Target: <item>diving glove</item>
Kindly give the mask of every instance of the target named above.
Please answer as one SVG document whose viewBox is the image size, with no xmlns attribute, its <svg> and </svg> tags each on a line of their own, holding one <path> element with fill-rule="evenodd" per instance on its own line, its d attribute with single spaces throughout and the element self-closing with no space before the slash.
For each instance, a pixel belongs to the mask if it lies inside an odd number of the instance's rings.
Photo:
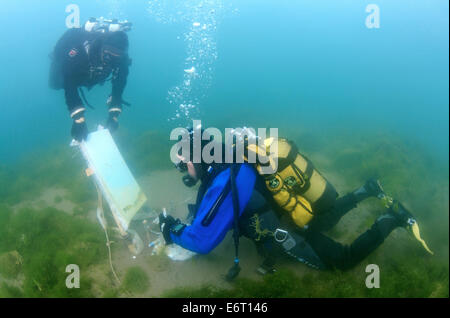
<svg viewBox="0 0 450 318">
<path fill-rule="evenodd" d="M 173 217 L 162 212 L 159 216 L 160 231 L 161 231 L 165 240 L 167 246 L 168 245 L 169 245 L 173 243 L 173 242 L 171 238 L 171 234 L 180 235 L 186 226 L 185 224 L 181 223 L 182 222 L 178 219 L 175 220 Z"/>
<path fill-rule="evenodd" d="M 110 132 L 114 132 L 115 131 L 119 128 L 119 124 L 118 119 L 122 111 L 122 107 L 123 101 L 119 98 L 115 98 L 111 95 L 107 98 L 107 102 L 106 102 L 109 107 L 109 115 L 106 123 L 106 127 Z"/>
<path fill-rule="evenodd" d="M 88 131 L 87 125 L 86 124 L 84 115 L 84 111 L 81 111 L 73 115 L 73 123 L 72 127 L 71 132 L 72 137 L 77 141 L 80 142 L 87 139 Z"/>
<path fill-rule="evenodd" d="M 110 132 L 112 132 L 116 131 L 119 127 L 119 125 L 118 118 L 121 112 L 122 111 L 118 108 L 111 108 L 109 112 L 109 115 L 106 124 L 106 128 L 109 129 Z"/>
</svg>

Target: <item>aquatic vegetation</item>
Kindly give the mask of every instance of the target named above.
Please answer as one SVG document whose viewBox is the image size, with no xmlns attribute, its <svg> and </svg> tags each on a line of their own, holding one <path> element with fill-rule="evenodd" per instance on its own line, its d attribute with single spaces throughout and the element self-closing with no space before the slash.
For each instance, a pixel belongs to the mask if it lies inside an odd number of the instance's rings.
<svg viewBox="0 0 450 318">
<path fill-rule="evenodd" d="M 255 233 L 259 236 L 254 240 L 259 241 L 263 238 L 268 236 L 269 235 L 273 235 L 273 232 L 272 232 L 267 229 L 261 230 L 261 222 L 259 218 L 258 214 L 255 213 L 251 218 L 252 221 L 251 226 L 252 228 L 253 226 Z"/>
<path fill-rule="evenodd" d="M 448 171 L 444 164 L 437 162 L 427 155 L 428 151 L 422 145 L 390 133 L 381 133 L 374 135 L 361 135 L 357 137 L 351 136 L 344 133 L 336 136 L 332 144 L 323 145 L 322 153 L 329 156 L 331 164 L 329 168 L 332 171 L 338 171 L 348 179 L 355 180 L 358 184 L 363 182 L 370 177 L 380 178 L 386 191 L 396 197 L 401 198 L 408 198 L 419 192 L 431 192 L 435 186 L 437 180 L 442 182 L 446 180 L 442 170 Z"/>
<path fill-rule="evenodd" d="M 0 254 L 0 275 L 7 278 L 15 278 L 21 271 L 23 260 L 22 256 L 16 251 L 12 251 L 6 253 Z"/>
<path fill-rule="evenodd" d="M 63 201 L 61 200 L 63 200 L 61 196 L 57 195 L 56 197 L 55 195 L 54 202 L 56 204 L 57 204 L 61 202 Z"/>
<path fill-rule="evenodd" d="M 113 288 L 109 288 L 109 289 L 103 292 L 102 298 L 118 298 L 120 295 L 120 291 L 117 289 Z"/>
<path fill-rule="evenodd" d="M 8 169 L 4 168 L 0 168 L 0 193 L 0 201 L 10 205 L 18 204 L 23 201 L 35 199 L 45 188 L 58 187 L 67 189 L 68 197 L 71 201 L 78 203 L 84 202 L 92 198 L 92 185 L 89 179 L 85 176 L 84 171 L 85 167 L 81 157 L 74 157 L 74 150 L 68 147 L 56 147 L 44 153 L 30 154 L 25 157 L 14 166 Z"/>
<path fill-rule="evenodd" d="M 146 256 L 146 261 L 148 265 L 153 271 L 158 272 L 163 272 L 168 270 L 170 265 L 171 260 L 163 253 L 159 254 Z"/>
<path fill-rule="evenodd" d="M 381 288 L 368 290 L 364 284 L 365 274 L 363 265 L 347 272 L 310 272 L 300 275 L 285 269 L 281 263 L 278 273 L 264 277 L 260 282 L 240 277 L 229 289 L 221 289 L 213 285 L 207 285 L 200 288 L 179 288 L 163 294 L 170 297 L 448 297 L 448 166 L 427 157 L 425 150 L 419 150 L 420 146 L 391 134 L 368 135 L 357 138 L 344 134 L 336 134 L 332 144 L 320 136 L 291 133 L 290 139 L 302 141 L 296 143 L 326 177 L 330 174 L 330 181 L 339 183 L 338 191 L 342 194 L 355 188 L 371 176 L 380 177 L 386 191 L 407 204 L 419 219 L 422 235 L 436 255 L 431 257 L 415 241 L 404 234 L 400 234 L 401 241 L 394 242 L 387 248 L 381 248 L 368 257 L 367 262 L 379 264 L 382 269 Z M 89 272 L 91 267 L 104 261 L 107 257 L 104 242 L 104 234 L 99 226 L 85 218 L 96 206 L 96 191 L 92 181 L 85 176 L 83 158 L 73 156 L 75 152 L 66 146 L 23 159 L 15 166 L 0 168 L 0 275 L 17 279 L 18 285 L 2 283 L 0 287 L 0 297 L 116 297 L 145 293 L 150 287 L 148 276 L 142 268 L 127 269 L 121 288 L 114 288 L 109 284 L 94 294 L 93 287 L 99 278 Z M 150 131 L 134 138 L 125 134 L 117 135 L 119 147 L 134 174 L 139 177 L 156 170 L 173 168 L 168 156 L 172 144 L 164 133 Z M 330 232 L 331 236 L 344 241 L 371 226 L 376 217 L 385 210 L 374 198 L 364 203 L 361 208 L 366 210 L 365 219 L 359 219 L 355 228 L 337 227 Z M 66 194 L 64 198 L 54 198 L 54 204 L 64 199 L 74 202 L 73 216 L 48 207 L 39 198 L 41 191 L 50 187 L 63 188 Z M 65 265 L 73 263 L 79 265 L 82 273 L 88 270 L 89 274 L 81 276 L 81 290 L 68 290 L 65 285 Z M 170 260 L 163 255 L 149 257 L 147 264 L 149 270 L 156 272 L 170 271 Z M 12 208 L 18 203 L 38 198 L 35 206 L 14 212 Z M 9 253 L 15 252 L 23 259 L 19 267 Z M 121 248 L 119 244 L 113 244 L 113 252 Z M 214 254 L 208 258 L 213 264 Z M 108 223 L 113 224 L 107 212 Z"/>
<path fill-rule="evenodd" d="M 402 262 L 397 262 L 391 265 L 385 265 L 382 272 L 380 288 L 368 289 L 365 285 L 365 274 L 363 266 L 349 272 L 333 271 L 325 271 L 310 273 L 300 276 L 287 269 L 281 269 L 274 274 L 264 276 L 262 282 L 239 277 L 233 284 L 232 289 L 221 289 L 211 285 L 206 285 L 199 288 L 177 288 L 164 294 L 167 297 L 189 297 L 260 298 L 284 298 L 323 297 L 327 298 L 344 297 L 448 297 L 449 293 L 448 284 L 448 266 L 418 259 L 419 266 Z"/>
<path fill-rule="evenodd" d="M 339 130 L 321 134 L 312 135 L 300 133 L 291 137 L 305 154 L 314 162 L 318 169 L 333 183 L 338 185 L 337 190 L 342 195 L 355 189 L 371 177 L 379 178 L 386 192 L 403 203 L 417 217 L 423 233 L 430 246 L 441 246 L 444 253 L 448 256 L 448 189 L 449 185 L 448 176 L 448 162 L 444 162 L 430 155 L 430 151 L 422 144 L 412 139 L 389 132 L 376 133 Z M 363 221 L 359 229 L 368 228 L 376 217 L 385 211 L 383 205 L 376 200 L 369 200 L 362 206 L 372 214 L 372 218 Z M 330 135 L 334 135 L 331 143 Z"/>
<path fill-rule="evenodd" d="M 13 214 L 7 210 L 2 210 L 2 222 L 6 219 L 5 223 L 1 222 L 0 231 L 1 236 L 0 253 L 14 249 L 22 258 L 21 272 L 24 276 L 23 287 L 23 295 L 27 297 L 87 297 L 92 295 L 90 291 L 91 281 L 88 275 L 81 275 L 81 289 L 68 289 L 65 285 L 67 274 L 64 269 L 70 264 L 78 264 L 81 272 L 86 271 L 92 265 L 106 258 L 103 234 L 97 226 L 85 220 L 75 218 L 55 209 L 49 208 L 43 210 L 24 209 Z"/>
<path fill-rule="evenodd" d="M 140 294 L 145 293 L 148 289 L 150 285 L 149 278 L 145 271 L 139 267 L 135 266 L 128 269 L 125 275 L 124 281 L 123 281 L 122 285 L 125 290 L 130 292 L 134 294 Z"/>
<path fill-rule="evenodd" d="M 86 201 L 79 204 L 74 207 L 72 212 L 74 216 L 78 216 L 83 217 L 87 216 L 89 212 L 90 211 L 94 210 L 96 207 L 96 203 L 95 203 L 91 201 Z"/>
<path fill-rule="evenodd" d="M 2 283 L 4 284 L 0 284 L 0 298 L 19 298 L 24 297 L 23 293 L 22 292 L 18 287 L 10 285 L 6 283 Z"/>
</svg>

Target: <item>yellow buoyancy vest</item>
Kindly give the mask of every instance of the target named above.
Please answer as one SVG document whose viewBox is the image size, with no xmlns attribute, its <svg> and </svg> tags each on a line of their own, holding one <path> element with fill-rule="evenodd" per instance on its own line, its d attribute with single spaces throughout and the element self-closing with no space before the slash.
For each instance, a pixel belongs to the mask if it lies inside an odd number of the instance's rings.
<svg viewBox="0 0 450 318">
<path fill-rule="evenodd" d="M 313 219 L 314 215 L 328 210 L 333 207 L 338 194 L 334 188 L 314 167 L 311 161 L 298 152 L 296 145 L 292 142 L 282 138 L 269 138 L 264 141 L 265 149 L 261 149 L 258 145 L 254 144 L 247 145 L 248 152 L 246 159 L 250 152 L 257 153 L 259 159 L 264 157 L 267 162 L 266 166 L 270 164 L 276 172 L 271 174 L 262 174 L 263 164 L 256 163 L 256 169 L 265 179 L 266 186 L 272 195 L 274 200 L 281 208 L 289 213 L 291 217 L 298 226 L 303 228 Z M 269 156 L 271 147 L 276 140 L 278 143 L 278 152 L 271 157 Z M 278 168 L 275 162 L 275 157 L 278 161 Z"/>
</svg>

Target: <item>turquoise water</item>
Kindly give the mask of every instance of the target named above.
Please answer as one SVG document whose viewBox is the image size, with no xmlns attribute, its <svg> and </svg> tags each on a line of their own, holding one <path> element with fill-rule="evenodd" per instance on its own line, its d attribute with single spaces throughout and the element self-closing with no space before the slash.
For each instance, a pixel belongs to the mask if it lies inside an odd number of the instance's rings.
<svg viewBox="0 0 450 318">
<path fill-rule="evenodd" d="M 169 133 L 173 128 L 189 126 L 195 119 L 202 120 L 204 127 L 270 127 L 279 129 L 278 135 L 293 139 L 343 195 L 371 177 L 380 178 L 387 191 L 410 208 L 421 224 L 421 232 L 435 254 L 432 258 L 405 231 L 395 230 L 382 246 L 357 268 L 347 273 L 315 273 L 299 263 L 282 264 L 280 274 L 261 283 L 243 281 L 230 295 L 276 297 L 448 297 L 449 135 L 449 83 L 448 0 L 350 1 L 226 0 L 96 0 L 62 1 L 2 0 L 0 4 L 0 32 L 1 38 L 0 107 L 0 297 L 15 295 L 31 297 L 72 296 L 131 296 L 99 273 L 109 274 L 103 232 L 95 221 L 96 193 L 90 180 L 81 173 L 84 168 L 81 158 L 69 147 L 71 122 L 62 92 L 48 89 L 49 55 L 58 39 L 66 31 L 67 5 L 72 4 L 79 6 L 82 24 L 91 16 L 127 19 L 135 24 L 129 35 L 132 64 L 123 98 L 133 104 L 121 114 L 119 133 L 114 136 L 130 168 L 150 199 L 149 206 L 158 211 L 164 206 L 176 206 L 195 195 L 185 188 L 169 161 Z M 179 286 L 180 281 L 173 276 L 174 265 L 164 258 L 130 260 L 117 243 L 113 255 L 127 286 L 146 277 L 132 266 L 144 268 L 152 285 L 144 296 L 155 296 Z M 226 241 L 212 255 L 176 268 L 187 287 L 212 282 L 227 269 L 232 243 Z M 331 233 L 332 238 L 348 244 L 369 227 L 384 210 L 376 200 L 368 200 L 345 217 Z M 65 289 L 64 266 L 69 262 L 80 264 L 92 272 L 93 291 L 87 288 L 78 293 Z M 111 90 L 108 82 L 86 93 L 87 98 L 97 109 L 87 111 L 87 122 L 91 131 L 107 117 L 105 102 Z M 387 278 L 384 290 L 369 291 L 362 284 L 366 262 L 380 264 Z M 376 4 L 380 11 L 380 28 L 367 28 L 368 4 Z M 201 290 L 180 293 L 186 295 L 230 297 L 228 292 Z M 248 241 L 245 261 L 256 266 L 259 259 Z M 282 287 L 293 278 L 286 268 L 301 276 L 303 281 L 293 282 L 295 289 Z M 256 275 L 249 264 L 240 276 L 251 280 Z M 301 288 L 312 279 L 317 282 L 309 292 Z M 7 285 L 1 280 L 5 267 L 9 269 Z M 192 275 L 198 267 L 202 275 Z M 99 264 L 108 269 L 98 271 Z"/>
<path fill-rule="evenodd" d="M 124 97 L 134 105 L 122 115 L 121 126 L 138 131 L 154 128 L 170 129 L 187 123 L 191 117 L 201 118 L 205 126 L 236 126 L 279 127 L 281 135 L 285 126 L 319 130 L 326 134 L 342 127 L 353 130 L 392 130 L 425 144 L 432 154 L 448 162 L 448 1 L 377 1 L 380 11 L 380 29 L 368 29 L 365 24 L 367 1 L 278 1 L 184 1 L 81 1 L 73 2 L 79 5 L 82 23 L 91 16 L 118 17 L 132 21 L 135 27 L 130 34 L 130 56 L 134 59 Z M 62 92 L 49 90 L 47 84 L 49 54 L 57 40 L 65 30 L 66 8 L 72 1 L 46 1 L 39 4 L 31 0 L 5 1 L 0 6 L 2 47 L 0 57 L 5 63 L 0 74 L 2 110 L 0 118 L 0 157 L 3 162 L 15 159 L 34 147 L 45 148 L 50 144 L 70 143 L 70 124 Z M 109 89 L 107 85 L 88 92 L 88 100 L 98 108 L 88 114 L 88 122 L 92 127 L 106 116 L 103 107 Z M 199 76 L 192 81 L 190 91 L 184 91 L 181 99 L 171 98 L 170 93 L 177 86 L 182 88 L 188 57 L 197 57 Z M 195 108 L 185 120 L 172 121 L 183 98 L 193 102 Z M 187 38 L 188 31 L 196 31 L 193 22 L 208 23 L 208 30 Z"/>
</svg>

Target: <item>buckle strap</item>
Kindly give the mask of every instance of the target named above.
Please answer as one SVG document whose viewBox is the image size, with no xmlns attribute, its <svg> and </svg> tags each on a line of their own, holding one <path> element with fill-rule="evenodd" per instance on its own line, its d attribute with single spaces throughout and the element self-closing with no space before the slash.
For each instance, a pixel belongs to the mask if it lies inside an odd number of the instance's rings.
<svg viewBox="0 0 450 318">
<path fill-rule="evenodd" d="M 81 107 L 77 109 L 70 114 L 70 117 L 73 118 L 78 114 L 86 110 L 85 109 L 84 107 L 83 107 Z"/>
<path fill-rule="evenodd" d="M 282 243 L 286 240 L 288 236 L 288 232 L 285 230 L 284 230 L 277 228 L 274 233 L 274 238 L 277 242 Z M 281 233 L 281 238 L 280 236 Z"/>
</svg>

